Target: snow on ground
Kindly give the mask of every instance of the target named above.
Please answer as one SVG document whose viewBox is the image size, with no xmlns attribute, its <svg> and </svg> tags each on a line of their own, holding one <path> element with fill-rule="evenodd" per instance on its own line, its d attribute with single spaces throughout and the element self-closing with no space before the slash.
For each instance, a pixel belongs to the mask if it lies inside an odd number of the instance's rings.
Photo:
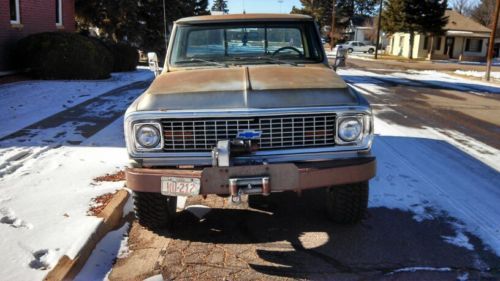
<svg viewBox="0 0 500 281">
<path fill-rule="evenodd" d="M 467 232 L 474 233 L 484 241 L 496 254 L 500 256 L 500 225 L 498 203 L 500 199 L 500 191 L 498 184 L 500 180 L 500 161 L 492 163 L 494 167 L 487 166 L 477 159 L 461 150 L 455 146 L 456 142 L 445 135 L 440 135 L 433 130 L 423 129 L 419 130 L 407 128 L 388 123 L 376 117 L 375 126 L 377 135 L 373 149 L 378 161 L 378 169 L 376 178 L 371 181 L 370 207 L 385 207 L 413 211 L 415 221 L 432 219 L 442 216 L 450 216 L 459 220 L 455 225 L 456 237 L 442 237 L 447 242 L 469 248 L 468 244 Z M 500 154 L 497 150 L 496 157 Z"/>
<path fill-rule="evenodd" d="M 128 161 L 125 149 L 121 147 L 61 147 L 56 149 L 51 149 L 37 155 L 30 153 L 15 161 L 20 167 L 13 172 L 5 175 L 0 180 L 0 191 L 5 197 L 0 201 L 0 205 L 10 218 L 2 217 L 0 227 L 2 235 L 0 242 L 0 252 L 9 254 L 0 256 L 0 262 L 2 266 L 2 277 L 8 280 L 40 280 L 47 274 L 47 270 L 53 267 L 60 257 L 66 254 L 72 259 L 95 229 L 101 220 L 95 217 L 87 216 L 87 211 L 92 198 L 105 193 L 114 191 L 123 187 L 123 182 L 99 184 L 93 182 L 93 178 L 122 169 Z M 21 225 L 30 225 L 30 227 L 12 227 L 12 220 L 22 220 Z M 31 150 L 35 148 L 27 147 L 23 149 Z M 7 149 L 1 149 L 2 153 Z"/>
<path fill-rule="evenodd" d="M 95 183 L 93 178 L 123 169 L 127 164 L 128 160 L 123 137 L 123 117 L 118 119 L 90 138 L 86 138 L 81 135 L 82 131 L 74 128 L 82 125 L 85 121 L 65 124 L 33 133 L 35 139 L 41 139 L 45 136 L 54 142 L 49 143 L 8 140 L 0 142 L 0 232 L 2 236 L 0 243 L 0 252 L 9 254 L 0 255 L 1 273 L 3 280 L 42 280 L 64 254 L 73 258 L 97 227 L 102 219 L 86 215 L 92 199 L 105 193 L 112 192 L 123 187 L 124 182 L 111 182 Z M 64 109 L 70 104 L 74 106 L 78 103 L 135 81 L 148 80 L 153 77 L 150 72 L 139 71 L 115 75 L 112 79 L 104 81 L 36 81 L 8 84 L 1 87 L 0 98 L 2 109 L 0 116 L 2 134 L 14 131 Z M 10 118 L 5 112 L 15 106 L 24 103 L 21 114 L 11 111 L 15 118 Z M 83 142 L 78 146 L 67 145 L 69 140 L 78 140 Z M 66 132 L 65 136 L 58 133 L 61 129 Z M 13 94 L 18 94 L 24 97 L 20 99 Z M 67 100 L 74 100 L 68 105 Z M 105 105 L 99 108 L 107 109 Z"/>
<path fill-rule="evenodd" d="M 79 146 L 50 146 L 21 144 L 0 148 L 0 231 L 2 235 L 0 242 L 0 252 L 9 254 L 0 256 L 2 267 L 2 278 L 9 280 L 39 280 L 44 278 L 50 268 L 65 254 L 72 258 L 99 223 L 100 219 L 86 215 L 92 198 L 122 187 L 124 182 L 110 183 L 94 183 L 93 178 L 122 169 L 128 161 L 123 141 L 122 118 L 119 118 L 94 136 L 83 141 Z M 371 184 L 370 207 L 386 207 L 412 211 L 417 222 L 447 215 L 458 220 L 453 222 L 455 234 L 442 236 L 443 242 L 470 249 L 474 249 L 467 236 L 472 233 L 480 237 L 491 250 L 500 256 L 500 210 L 497 205 L 500 200 L 500 157 L 500 153 L 495 149 L 454 131 L 445 131 L 435 128 L 414 129 L 392 124 L 375 117 L 376 136 L 373 150 L 378 159 L 378 174 Z M 84 280 L 105 278 L 114 257 L 121 253 L 126 253 L 126 225 L 118 230 L 109 234 L 99 245 L 79 277 Z M 340 74 L 349 78 L 354 85 L 362 85 L 378 95 L 387 94 L 383 84 L 370 72 L 354 70 L 340 70 Z M 41 119 L 52 110 L 56 112 L 64 108 L 65 102 L 50 98 L 42 94 L 40 103 L 31 96 L 31 107 L 42 104 L 49 108 L 42 114 L 34 114 Z M 425 79 L 419 72 L 402 77 L 388 75 L 392 79 L 399 79 L 408 83 L 418 83 L 411 80 Z M 33 122 L 27 111 L 14 122 L 21 127 Z M 71 131 L 71 125 L 67 126 L 71 136 L 78 138 L 78 131 Z M 7 126 L 12 122 L 0 116 L 0 120 Z"/>
<path fill-rule="evenodd" d="M 374 85 L 390 83 L 411 86 L 419 87 L 427 85 L 466 92 L 482 95 L 482 92 L 500 94 L 500 86 L 496 84 L 480 81 L 470 80 L 431 70 L 420 71 L 414 70 L 410 70 L 406 72 L 401 72 L 395 71 L 391 73 L 389 72 L 382 74 L 356 69 L 341 69 L 337 71 L 347 82 L 356 83 L 361 85 L 365 84 Z M 383 95 L 383 91 L 376 91 L 379 92 Z"/>
<path fill-rule="evenodd" d="M 128 241 L 128 236 L 126 236 L 129 228 L 129 223 L 125 223 L 122 227 L 109 233 L 97 244 L 96 248 L 92 253 L 87 262 L 74 280 L 77 281 L 100 280 L 105 280 L 113 265 L 113 261 L 117 258 L 124 258 L 129 254 Z"/>
<path fill-rule="evenodd" d="M 415 129 L 393 124 L 378 117 L 375 111 L 375 131 L 377 135 L 374 142 L 373 150 L 378 162 L 377 177 L 371 181 L 370 207 L 385 207 L 413 211 L 415 220 L 420 221 L 445 216 L 450 216 L 460 221 L 453 223 L 457 235 L 442 237 L 444 241 L 468 249 L 472 247 L 466 233 L 474 233 L 496 254 L 500 256 L 500 210 L 497 205 L 500 200 L 500 152 L 496 149 L 458 132 L 433 128 Z M 353 86 L 362 93 L 368 95 L 372 94 L 355 87 L 361 85 L 378 96 L 389 93 L 380 83 L 370 78 L 377 74 L 356 70 L 340 70 L 340 75 L 347 77 L 358 77 L 353 81 Z M 412 79 L 420 79 L 412 77 L 421 74 L 406 74 Z M 361 76 L 367 77 L 364 81 Z"/>
<path fill-rule="evenodd" d="M 25 81 L 0 85 L 0 102 L 1 106 L 0 117 L 1 122 L 0 131 L 0 138 L 42 119 L 87 100 L 119 87 L 138 81 L 148 80 L 152 78 L 151 72 L 146 70 L 138 70 L 133 72 L 113 73 L 111 78 L 106 80 L 82 81 L 45 81 L 39 80 L 29 81 Z"/>
<path fill-rule="evenodd" d="M 471 71 L 473 70 L 466 71 L 460 70 L 456 70 L 455 73 L 461 75 L 474 77 L 479 78 L 484 78 L 485 76 L 485 72 L 477 71 Z M 499 79 L 500 81 L 500 72 L 491 72 L 490 76 L 492 77 L 490 78 Z"/>
</svg>

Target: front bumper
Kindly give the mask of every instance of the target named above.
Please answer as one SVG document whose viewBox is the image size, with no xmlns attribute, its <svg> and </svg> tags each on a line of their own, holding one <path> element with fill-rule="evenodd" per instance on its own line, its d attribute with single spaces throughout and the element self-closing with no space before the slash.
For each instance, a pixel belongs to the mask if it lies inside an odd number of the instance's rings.
<svg viewBox="0 0 500 281">
<path fill-rule="evenodd" d="M 293 163 L 261 165 L 218 167 L 209 167 L 198 169 L 173 169 L 151 168 L 127 168 L 126 173 L 127 187 L 137 192 L 161 192 L 161 177 L 170 177 L 199 178 L 201 183 L 200 195 L 215 194 L 226 195 L 231 193 L 229 185 L 232 178 L 256 177 L 268 177 L 270 182 L 270 192 L 277 192 L 291 190 L 300 190 L 331 186 L 367 181 L 375 176 L 376 170 L 376 158 L 371 156 L 351 159 L 316 162 Z"/>
</svg>

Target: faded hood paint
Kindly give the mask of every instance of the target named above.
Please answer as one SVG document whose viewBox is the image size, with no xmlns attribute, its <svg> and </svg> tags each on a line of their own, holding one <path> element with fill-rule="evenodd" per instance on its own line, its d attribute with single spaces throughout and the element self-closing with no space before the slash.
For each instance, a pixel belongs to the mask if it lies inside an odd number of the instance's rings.
<svg viewBox="0 0 500 281">
<path fill-rule="evenodd" d="M 207 109 L 262 108 L 310 107 L 315 106 L 350 105 L 358 104 L 357 96 L 349 89 L 344 81 L 332 70 L 326 67 L 298 67 L 283 65 L 275 65 L 271 66 L 258 66 L 185 70 L 166 73 L 158 76 L 148 89 L 137 101 L 136 111 L 176 110 Z"/>
</svg>

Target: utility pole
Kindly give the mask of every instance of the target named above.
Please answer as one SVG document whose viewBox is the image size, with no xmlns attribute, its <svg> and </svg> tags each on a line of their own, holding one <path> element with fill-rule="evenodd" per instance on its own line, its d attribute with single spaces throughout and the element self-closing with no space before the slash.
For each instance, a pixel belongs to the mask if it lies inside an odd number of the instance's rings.
<svg viewBox="0 0 500 281">
<path fill-rule="evenodd" d="M 374 58 L 377 59 L 378 59 L 378 55 L 380 40 L 380 39 L 381 21 L 382 17 L 383 1 L 385 0 L 380 0 L 379 12 L 377 30 L 375 52 L 375 54 Z"/>
<path fill-rule="evenodd" d="M 490 81 L 490 76 L 493 58 L 493 56 L 495 36 L 498 24 L 500 8 L 500 0 L 497 0 L 495 10 L 494 21 L 491 34 L 490 35 L 489 45 L 487 57 L 487 68 L 485 77 L 487 81 Z"/>
<path fill-rule="evenodd" d="M 332 51 L 334 47 L 335 43 L 335 40 L 334 36 L 335 32 L 336 12 L 336 0 L 332 0 L 332 16 L 331 31 L 330 46 L 330 50 Z"/>
</svg>

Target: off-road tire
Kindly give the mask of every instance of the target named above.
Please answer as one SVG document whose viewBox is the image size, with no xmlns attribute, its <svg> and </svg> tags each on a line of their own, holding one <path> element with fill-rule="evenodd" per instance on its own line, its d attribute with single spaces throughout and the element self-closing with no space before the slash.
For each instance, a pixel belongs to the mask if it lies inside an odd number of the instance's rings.
<svg viewBox="0 0 500 281">
<path fill-rule="evenodd" d="M 369 54 L 373 54 L 374 53 L 374 49 L 370 48 L 368 51 Z"/>
<path fill-rule="evenodd" d="M 353 224 L 361 221 L 364 217 L 368 205 L 369 185 L 368 181 L 364 182 L 326 188 L 326 207 L 329 218 L 333 221 L 340 224 Z"/>
<path fill-rule="evenodd" d="M 177 197 L 173 196 L 165 196 L 159 193 L 134 192 L 134 204 L 135 214 L 139 224 L 152 230 L 159 230 L 169 228 L 171 227 L 176 211 Z"/>
</svg>

